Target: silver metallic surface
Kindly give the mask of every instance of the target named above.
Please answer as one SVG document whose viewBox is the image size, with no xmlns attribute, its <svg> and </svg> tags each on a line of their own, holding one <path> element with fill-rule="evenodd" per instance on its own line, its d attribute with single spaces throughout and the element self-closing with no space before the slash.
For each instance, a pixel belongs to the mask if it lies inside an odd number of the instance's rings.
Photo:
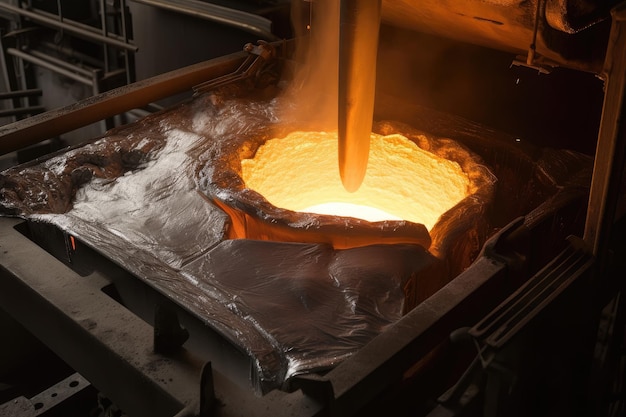
<svg viewBox="0 0 626 417">
<path fill-rule="evenodd" d="M 26 397 L 20 396 L 5 403 L 0 405 L 0 415 L 5 416 L 35 417 L 36 416 L 34 408 L 31 403 Z"/>
<path fill-rule="evenodd" d="M 90 386 L 90 382 L 81 375 L 77 373 L 74 373 L 51 387 L 30 398 L 30 401 L 36 410 L 36 415 L 40 415 L 45 413 L 56 406 L 67 400 L 84 389 Z"/>
</svg>

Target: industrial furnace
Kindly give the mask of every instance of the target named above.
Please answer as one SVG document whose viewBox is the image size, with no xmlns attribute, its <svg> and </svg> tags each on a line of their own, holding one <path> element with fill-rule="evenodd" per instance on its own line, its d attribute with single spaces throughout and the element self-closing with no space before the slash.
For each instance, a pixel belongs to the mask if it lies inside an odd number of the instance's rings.
<svg viewBox="0 0 626 417">
<path fill-rule="evenodd" d="M 260 415 L 425 415 L 617 415 L 623 409 L 620 358 L 623 317 L 620 299 L 623 243 L 623 113 L 624 74 L 623 5 L 575 1 L 466 1 L 450 4 L 440 2 L 322 0 L 291 3 L 294 39 L 270 39 L 244 45 L 244 50 L 145 79 L 2 127 L 0 147 L 5 154 L 186 91 L 186 99 L 65 148 L 4 170 L 0 177 L 1 235 L 0 301 L 10 339 L 20 340 L 22 327 L 49 349 L 60 364 L 47 388 L 34 393 L 27 383 L 1 406 L 9 413 L 54 415 L 56 408 L 77 405 L 85 392 L 96 393 L 99 412 L 149 416 Z M 361 68 L 346 58 L 369 46 L 375 49 L 377 81 L 364 90 L 373 122 L 367 128 L 368 171 L 345 180 L 350 151 L 336 164 L 341 145 L 364 142 L 351 136 L 349 103 Z M 567 111 L 552 106 L 544 92 L 536 90 L 511 114 L 497 107 L 512 97 L 495 75 L 474 72 L 500 60 L 508 64 L 497 71 L 540 77 L 544 87 L 563 82 L 557 97 Z M 356 29 L 374 22 L 377 45 L 360 44 L 344 34 L 351 21 Z M 136 2 L 188 14 L 192 2 Z M 5 7 L 37 23 L 36 4 Z M 411 216 L 427 212 L 444 193 L 452 198 L 428 219 Z M 392 217 L 363 219 L 354 206 L 367 206 Z M 343 203 L 343 213 L 313 210 L 312 205 Z M 511 91 L 529 78 L 517 75 L 510 82 Z M 590 106 L 568 104 L 569 93 Z M 552 121 L 572 124 L 545 132 Z"/>
</svg>

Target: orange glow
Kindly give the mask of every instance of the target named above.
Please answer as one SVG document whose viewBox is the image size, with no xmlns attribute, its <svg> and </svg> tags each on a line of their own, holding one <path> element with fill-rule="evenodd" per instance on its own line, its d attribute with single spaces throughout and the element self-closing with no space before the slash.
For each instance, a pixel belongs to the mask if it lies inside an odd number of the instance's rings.
<svg viewBox="0 0 626 417">
<path fill-rule="evenodd" d="M 320 212 L 320 204 L 323 209 L 322 214 L 359 218 L 370 221 L 393 220 L 401 219 L 425 225 L 429 231 L 441 215 L 470 194 L 470 181 L 457 163 L 437 156 L 420 148 L 412 141 L 398 134 L 384 136 L 372 133 L 370 139 L 370 159 L 362 186 L 354 193 L 347 192 L 341 182 L 336 161 L 338 142 L 337 133 L 321 132 L 292 132 L 284 138 L 271 139 L 259 148 L 254 158 L 242 160 L 242 177 L 247 187 L 260 193 L 274 206 L 298 212 Z M 375 212 L 378 217 L 370 218 L 362 213 L 363 209 L 368 212 Z"/>
<path fill-rule="evenodd" d="M 399 217 L 395 216 L 377 208 L 349 203 L 341 203 L 331 202 L 327 203 L 317 204 L 303 209 L 302 212 L 314 213 L 318 214 L 331 215 L 346 217 L 355 217 L 372 222 L 388 220 L 395 220 L 397 221 L 404 220 Z"/>
</svg>

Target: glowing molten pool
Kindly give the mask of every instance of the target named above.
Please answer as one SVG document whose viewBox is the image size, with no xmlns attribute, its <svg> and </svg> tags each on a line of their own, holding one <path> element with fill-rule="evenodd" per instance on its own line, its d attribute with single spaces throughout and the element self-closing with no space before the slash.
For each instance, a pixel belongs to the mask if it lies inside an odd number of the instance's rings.
<svg viewBox="0 0 626 417">
<path fill-rule="evenodd" d="M 440 157 L 418 147 L 414 142 L 399 134 L 386 135 L 371 134 L 369 162 L 364 180 L 360 188 L 354 193 L 347 192 L 341 182 L 337 162 L 337 136 L 335 132 L 291 132 L 285 137 L 268 140 L 258 149 L 254 158 L 242 160 L 242 177 L 247 187 L 261 194 L 274 206 L 294 211 L 359 218 L 369 221 L 402 220 L 425 225 L 429 231 L 442 214 L 449 210 L 471 193 L 469 178 L 457 162 Z"/>
<path fill-rule="evenodd" d="M 459 252 L 457 246 L 466 241 L 469 234 L 477 238 L 482 235 L 485 223 L 483 215 L 492 199 L 495 179 L 476 154 L 452 139 L 433 137 L 402 123 L 382 121 L 375 124 L 371 137 L 370 156 L 364 183 L 355 193 L 346 192 L 341 182 L 337 164 L 337 134 L 297 128 L 273 129 L 265 135 L 233 136 L 238 142 L 223 142 L 223 153 L 216 153 L 210 170 L 206 171 L 206 197 L 229 216 L 226 238 L 329 244 L 338 249 L 385 244 L 409 244 L 421 246 L 437 257 L 444 258 L 452 252 Z"/>
</svg>

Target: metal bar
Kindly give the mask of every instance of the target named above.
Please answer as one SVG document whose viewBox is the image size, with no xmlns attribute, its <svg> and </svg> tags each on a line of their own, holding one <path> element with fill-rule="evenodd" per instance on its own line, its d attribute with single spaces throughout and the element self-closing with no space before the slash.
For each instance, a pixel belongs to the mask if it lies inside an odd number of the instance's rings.
<svg viewBox="0 0 626 417">
<path fill-rule="evenodd" d="M 93 70 L 89 70 L 78 66 L 73 65 L 68 62 L 36 50 L 29 49 L 28 52 L 31 56 L 47 61 L 53 64 L 71 71 L 77 72 L 82 74 L 88 77 L 91 77 L 93 73 Z"/>
<path fill-rule="evenodd" d="M 50 42 L 42 40 L 40 43 L 42 47 L 46 48 L 50 50 L 59 52 L 69 59 L 73 59 L 78 61 L 91 68 L 99 68 L 101 65 L 101 61 L 93 57 L 86 54 L 80 52 L 66 45 L 60 45 Z"/>
<path fill-rule="evenodd" d="M 19 89 L 17 78 L 16 69 L 11 66 L 14 64 L 14 59 L 8 56 L 6 51 L 7 47 L 7 43 L 14 45 L 16 39 L 7 39 L 4 37 L 0 37 L 0 63 L 2 70 L 2 80 L 5 86 L 8 91 L 29 91 L 29 89 Z M 18 97 L 14 97 L 11 103 L 13 108 L 18 108 L 22 106 L 22 99 Z M 15 116 L 12 121 L 18 120 Z"/>
<path fill-rule="evenodd" d="M 539 271 L 514 293 L 488 314 L 477 324 L 473 327 L 470 333 L 473 337 L 485 339 L 491 334 L 495 333 L 497 329 L 504 328 L 507 320 L 511 321 L 521 317 L 527 317 L 527 315 L 521 314 L 519 306 L 526 306 L 536 303 L 540 303 L 546 297 L 552 296 L 555 292 L 555 287 L 562 284 L 562 280 L 570 279 L 570 273 L 575 274 L 580 266 L 577 262 L 588 262 L 591 257 L 582 241 L 575 237 L 570 237 L 568 246 L 545 267 Z"/>
<path fill-rule="evenodd" d="M 106 5 L 105 0 L 100 0 L 99 5 L 100 5 L 101 25 L 102 36 L 108 37 L 107 18 L 106 9 Z M 109 52 L 106 44 L 102 45 L 104 60 L 104 71 L 107 72 L 109 71 Z"/>
<path fill-rule="evenodd" d="M 21 107 L 13 109 L 0 110 L 0 117 L 5 117 L 23 115 L 33 114 L 37 114 L 42 112 L 46 109 L 42 106 L 31 106 L 27 107 Z"/>
<path fill-rule="evenodd" d="M 126 0 L 121 0 L 119 4 L 120 11 L 121 27 L 121 32 L 124 42 L 129 43 L 128 30 L 127 11 Z M 124 51 L 125 66 L 126 74 L 126 83 L 129 84 L 134 82 L 134 70 L 131 69 L 131 61 L 132 57 L 128 51 Z"/>
<path fill-rule="evenodd" d="M 222 76 L 193 87 L 196 94 L 215 89 L 219 86 L 235 82 L 250 77 L 260 70 L 266 64 L 272 61 L 276 56 L 276 49 L 270 44 L 261 40 L 257 46 L 249 43 L 244 46 L 244 50 L 250 54 L 237 70 L 233 73 Z"/>
<path fill-rule="evenodd" d="M 57 0 L 57 10 L 60 23 L 61 22 L 63 22 L 63 14 L 62 9 L 61 0 Z"/>
<path fill-rule="evenodd" d="M 486 318 L 469 331 L 472 336 L 484 339 L 486 344 L 495 348 L 500 348 L 506 343 L 544 309 L 549 305 L 586 272 L 593 265 L 594 259 L 585 249 L 582 241 L 578 241 L 572 238 L 569 246 L 556 258 L 497 308 L 492 311 Z"/>
<path fill-rule="evenodd" d="M 0 155 L 59 135 L 135 108 L 139 108 L 156 101 L 190 89 L 194 86 L 212 78 L 235 71 L 249 54 L 242 52 L 233 54 L 203 62 L 108 91 L 102 94 L 82 100 L 74 104 L 34 116 L 24 120 L 0 127 Z"/>
<path fill-rule="evenodd" d="M 255 34 L 266 40 L 279 40 L 271 31 L 271 21 L 263 17 L 238 10 L 195 0 L 133 0 L 135 2 L 192 16 L 238 28 L 247 32 Z"/>
<path fill-rule="evenodd" d="M 83 376 L 77 373 L 74 373 L 46 390 L 30 398 L 30 401 L 36 410 L 36 416 L 41 415 L 58 405 L 69 399 L 91 385 Z"/>
<path fill-rule="evenodd" d="M 599 132 L 584 235 L 584 239 L 596 256 L 605 256 L 616 212 L 617 203 L 619 198 L 621 177 L 624 167 L 624 161 L 626 149 L 626 110 L 624 99 L 626 92 L 626 3 L 621 5 L 612 10 L 612 26 L 604 65 L 605 87 L 605 95 Z M 601 267 L 604 263 L 604 259 L 599 259 Z"/>
<path fill-rule="evenodd" d="M 42 95 L 42 90 L 40 89 L 27 89 L 29 90 L 14 91 L 4 92 L 0 93 L 0 100 L 5 99 L 19 98 L 23 97 L 40 96 Z"/>
<path fill-rule="evenodd" d="M 541 0 L 537 0 L 537 4 L 536 4 L 532 39 L 528 49 L 526 64 L 528 66 L 533 66 L 536 53 L 536 43 L 539 25 L 541 12 L 541 8 L 542 2 Z"/>
<path fill-rule="evenodd" d="M 135 52 L 139 49 L 136 46 L 122 42 L 114 38 L 102 36 L 102 35 L 82 27 L 74 23 L 70 23 L 66 20 L 61 21 L 44 15 L 39 13 L 17 7 L 0 1 L 0 10 L 16 14 L 30 19 L 38 23 L 62 30 L 87 39 L 93 41 L 101 42 L 112 46 Z"/>
<path fill-rule="evenodd" d="M 93 80 L 90 79 L 69 71 L 43 59 L 34 56 L 28 53 L 19 50 L 14 48 L 8 48 L 7 53 L 13 56 L 23 59 L 23 60 L 39 66 L 50 70 L 66 77 L 84 84 L 89 86 L 93 86 Z"/>
</svg>

